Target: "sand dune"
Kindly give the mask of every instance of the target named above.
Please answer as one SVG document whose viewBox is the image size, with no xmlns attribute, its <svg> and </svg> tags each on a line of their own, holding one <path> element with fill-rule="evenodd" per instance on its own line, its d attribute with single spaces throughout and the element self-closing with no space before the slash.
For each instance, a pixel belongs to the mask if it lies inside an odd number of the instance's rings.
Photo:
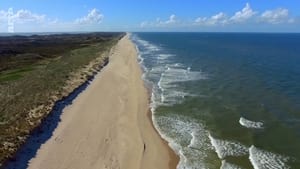
<svg viewBox="0 0 300 169">
<path fill-rule="evenodd" d="M 90 169 L 99 168 L 103 169 L 108 168 L 119 169 L 158 169 L 175 168 L 178 159 L 161 139 L 154 129 L 150 120 L 146 113 L 149 111 L 148 95 L 141 78 L 141 70 L 136 60 L 137 54 L 134 46 L 127 35 L 117 44 L 111 54 L 109 64 L 95 78 L 85 91 L 79 95 L 69 107 L 65 108 L 61 117 L 61 121 L 53 135 L 38 151 L 36 157 L 31 160 L 28 168 L 35 169 Z"/>
</svg>

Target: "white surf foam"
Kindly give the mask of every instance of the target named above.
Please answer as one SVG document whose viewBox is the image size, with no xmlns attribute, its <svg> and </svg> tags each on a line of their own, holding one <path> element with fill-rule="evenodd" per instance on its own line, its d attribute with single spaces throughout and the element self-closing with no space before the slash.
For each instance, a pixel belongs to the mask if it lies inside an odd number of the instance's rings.
<svg viewBox="0 0 300 169">
<path fill-rule="evenodd" d="M 208 137 L 207 138 L 208 133 L 201 124 L 198 123 L 183 116 L 174 116 L 176 115 L 168 117 L 162 116 L 153 119 L 155 126 L 158 130 L 164 139 L 168 141 L 170 146 L 180 157 L 180 161 L 176 169 L 193 169 L 204 168 L 202 169 L 208 168 L 205 163 L 205 159 L 207 156 L 206 151 L 212 151 L 212 147 L 209 142 Z"/>
<path fill-rule="evenodd" d="M 206 79 L 206 77 L 202 72 L 198 71 L 192 71 L 191 68 L 184 68 L 186 67 L 179 65 L 181 64 L 172 64 L 174 65 L 169 65 L 168 64 L 167 69 L 165 73 L 167 77 L 168 75 L 168 79 L 170 79 L 170 81 L 177 82 L 193 81 L 197 80 Z"/>
<path fill-rule="evenodd" d="M 141 67 L 143 72 L 148 72 L 148 70 L 146 66 L 144 64 L 144 59 L 139 51 L 140 50 L 137 50 L 138 54 L 138 62 Z"/>
<path fill-rule="evenodd" d="M 143 46 L 149 50 L 155 51 L 159 51 L 160 49 L 161 48 L 148 42 L 143 40 L 138 40 Z"/>
<path fill-rule="evenodd" d="M 240 166 L 230 163 L 225 160 L 222 160 L 222 163 L 220 169 L 242 169 Z"/>
<path fill-rule="evenodd" d="M 138 54 L 138 60 L 139 64 L 142 64 L 144 60 L 145 59 L 141 57 L 141 54 Z"/>
<path fill-rule="evenodd" d="M 159 60 L 165 60 L 169 58 L 175 56 L 172 54 L 159 54 L 158 57 Z"/>
<path fill-rule="evenodd" d="M 257 122 L 249 120 L 243 117 L 242 117 L 239 119 L 239 123 L 243 126 L 247 128 L 251 128 L 260 129 L 264 128 L 264 126 L 263 122 Z"/>
<path fill-rule="evenodd" d="M 180 63 L 171 63 L 169 58 L 176 56 L 167 52 L 162 48 L 149 42 L 139 38 L 137 35 L 133 35 L 134 42 L 137 42 L 143 51 L 144 52 L 140 53 L 139 59 L 143 69 L 145 70 L 146 74 L 143 75 L 143 78 L 155 83 L 154 85 L 157 85 L 159 90 L 154 91 L 156 96 L 155 98 L 156 104 L 169 105 L 177 104 L 182 102 L 186 96 L 195 96 L 187 92 L 180 88 L 177 84 L 181 82 L 197 80 L 204 79 L 205 77 L 203 73 L 199 71 L 192 71 L 190 67 L 187 67 Z M 147 54 L 146 58 L 156 66 L 149 68 L 145 67 L 143 56 L 145 51 L 152 51 L 152 54 L 150 53 Z"/>
<path fill-rule="evenodd" d="M 211 142 L 211 143 L 215 150 L 217 154 L 220 159 L 223 159 L 228 156 L 242 156 L 248 154 L 248 148 L 240 143 L 225 140 L 217 139 L 213 137 L 209 134 L 209 138 Z"/>
<path fill-rule="evenodd" d="M 157 107 L 157 106 L 161 105 L 161 99 L 163 99 L 161 94 L 158 94 L 160 93 L 156 90 L 158 90 L 156 86 L 153 86 L 152 89 L 151 97 L 151 101 L 150 106 L 153 110 L 152 112 L 154 112 L 154 111 Z"/>
<path fill-rule="evenodd" d="M 150 73 L 155 74 L 161 75 L 165 70 L 165 67 L 163 66 L 159 66 L 161 65 L 154 67 L 151 68 Z"/>
<path fill-rule="evenodd" d="M 150 72 L 153 73 L 157 73 L 162 72 L 159 80 L 157 84 L 159 89 L 160 89 L 161 99 L 162 104 L 173 105 L 182 102 L 186 96 L 194 96 L 196 95 L 183 91 L 178 85 L 178 83 L 182 82 L 198 80 L 207 78 L 205 76 L 202 72 L 197 71 L 193 71 L 192 72 L 190 68 L 186 68 L 181 64 L 177 63 L 176 64 L 166 65 L 163 69 L 163 67 L 156 68 Z"/>
<path fill-rule="evenodd" d="M 192 138 L 189 145 L 187 146 L 191 148 L 198 146 L 196 144 L 196 133 L 197 132 L 193 131 L 191 133 Z"/>
<path fill-rule="evenodd" d="M 184 98 L 188 96 L 192 96 L 193 95 L 186 92 L 180 91 L 173 91 L 171 92 L 167 90 L 166 90 L 162 92 L 161 97 L 162 98 L 161 103 L 163 105 L 173 105 L 179 103 L 181 103 L 184 99 Z"/>
<path fill-rule="evenodd" d="M 136 42 L 142 46 L 148 51 L 145 52 L 154 51 L 159 51 L 161 48 L 160 47 L 150 43 L 150 42 L 143 40 L 139 38 L 135 35 L 134 35 L 130 37 L 132 38 L 131 39 L 135 42 Z"/>
<path fill-rule="evenodd" d="M 249 149 L 249 157 L 250 161 L 254 168 L 255 169 L 288 169 L 290 168 L 287 164 L 286 166 L 286 162 L 288 162 L 289 158 L 281 155 L 262 150 L 252 145 Z"/>
</svg>

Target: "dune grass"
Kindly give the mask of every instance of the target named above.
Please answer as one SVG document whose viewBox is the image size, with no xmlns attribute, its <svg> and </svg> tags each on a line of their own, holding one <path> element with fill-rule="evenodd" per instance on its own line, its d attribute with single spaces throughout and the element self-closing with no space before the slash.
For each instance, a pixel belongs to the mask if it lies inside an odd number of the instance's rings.
<svg viewBox="0 0 300 169">
<path fill-rule="evenodd" d="M 107 62 L 108 52 L 123 34 L 115 34 L 108 38 L 88 42 L 84 41 L 76 41 L 76 45 L 72 44 L 72 40 L 67 43 L 64 48 L 63 44 L 59 43 L 59 49 L 55 49 L 56 45 L 45 46 L 37 51 L 33 51 L 35 43 L 27 46 L 31 50 L 28 55 L 35 56 L 30 58 L 27 55 L 25 59 L 18 59 L 11 57 L 6 63 L 14 66 L 9 67 L 2 61 L 2 71 L 0 71 L 0 158 L 0 164 L 12 157 L 15 152 L 24 142 L 26 138 L 30 133 L 50 111 L 55 101 L 60 99 L 73 89 L 65 90 L 68 86 L 68 82 L 75 78 L 81 78 L 82 82 L 87 79 L 90 74 L 80 71 L 93 61 L 100 58 L 100 62 L 93 68 L 99 69 Z M 44 55 L 45 51 L 53 51 L 46 57 L 35 57 Z M 80 77 L 74 77 L 75 73 L 80 74 Z M 59 37 L 53 41 L 59 41 Z M 21 55 L 17 51 L 15 55 Z M 35 114 L 31 113 L 36 110 Z M 84 39 L 84 35 L 80 36 Z M 77 87 L 73 85 L 71 88 Z"/>
</svg>

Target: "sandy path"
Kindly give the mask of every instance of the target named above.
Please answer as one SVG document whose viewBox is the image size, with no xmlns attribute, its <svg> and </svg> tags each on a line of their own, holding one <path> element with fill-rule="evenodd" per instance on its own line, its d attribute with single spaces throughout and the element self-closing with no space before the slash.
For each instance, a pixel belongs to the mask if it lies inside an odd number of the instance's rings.
<svg viewBox="0 0 300 169">
<path fill-rule="evenodd" d="M 61 121 L 53 135 L 39 150 L 36 157 L 31 160 L 28 168 L 35 169 L 103 169 L 108 168 L 119 169 L 163 169 L 170 168 L 170 164 L 174 164 L 177 160 L 170 150 L 155 131 L 147 115 L 148 107 L 148 96 L 141 77 L 141 70 L 136 60 L 137 54 L 134 46 L 126 35 L 116 46 L 109 63 L 95 78 L 89 87 L 74 100 L 73 104 L 65 109 L 61 117 Z"/>
</svg>

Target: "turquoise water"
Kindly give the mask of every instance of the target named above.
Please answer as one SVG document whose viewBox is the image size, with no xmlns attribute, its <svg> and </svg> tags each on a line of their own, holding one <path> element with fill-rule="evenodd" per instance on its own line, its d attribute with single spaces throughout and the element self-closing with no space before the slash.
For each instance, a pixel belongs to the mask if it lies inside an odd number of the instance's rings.
<svg viewBox="0 0 300 169">
<path fill-rule="evenodd" d="M 198 169 L 207 168 L 237 169 L 241 168 L 270 169 L 300 168 L 300 46 L 300 34 L 208 33 L 132 33 L 131 38 L 139 51 L 139 59 L 144 71 L 143 79 L 152 88 L 152 99 L 151 106 L 155 125 L 161 134 L 180 157 L 178 168 Z"/>
</svg>

